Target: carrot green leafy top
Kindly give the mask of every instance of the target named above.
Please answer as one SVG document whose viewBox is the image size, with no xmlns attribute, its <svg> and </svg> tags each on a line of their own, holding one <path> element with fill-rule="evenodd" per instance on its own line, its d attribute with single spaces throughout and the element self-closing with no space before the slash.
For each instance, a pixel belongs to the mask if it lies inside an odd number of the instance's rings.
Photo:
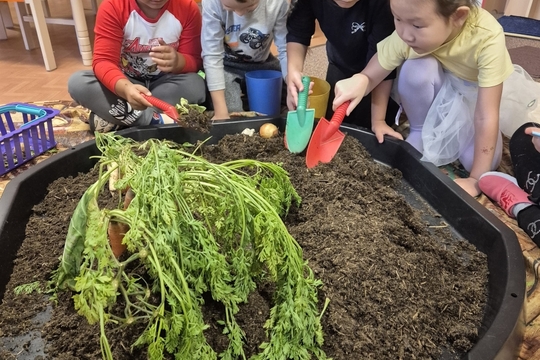
<svg viewBox="0 0 540 360">
<path fill-rule="evenodd" d="M 103 359 L 113 359 L 104 324 L 123 326 L 138 322 L 148 324 L 133 346 L 147 346 L 149 359 L 163 359 L 165 353 L 174 354 L 176 359 L 217 359 L 217 355 L 204 337 L 205 324 L 202 313 L 203 294 L 209 294 L 224 305 L 225 317 L 220 323 L 229 339 L 229 346 L 219 357 L 226 359 L 246 359 L 243 348 L 244 333 L 235 319 L 240 303 L 247 302 L 249 293 L 256 289 L 257 283 L 270 281 L 276 284 L 272 309 L 265 325 L 269 341 L 260 345 L 261 352 L 252 359 L 327 359 L 322 349 L 323 338 L 320 317 L 328 302 L 319 310 L 317 292 L 322 283 L 316 279 L 303 256 L 301 247 L 289 233 L 282 220 L 293 203 L 300 204 L 300 198 L 294 189 L 285 170 L 278 165 L 245 159 L 215 165 L 174 143 L 152 139 L 141 143 L 112 134 L 97 134 L 96 141 L 102 154 L 99 158 L 100 177 L 84 194 L 72 218 L 61 263 L 51 282 L 54 293 L 67 289 L 74 291 L 75 308 L 91 323 L 100 323 Z M 125 223 L 129 228 L 123 240 L 128 252 L 118 259 L 112 253 L 107 234 L 107 228 L 110 221 Z M 119 195 L 119 209 L 103 209 L 98 206 L 98 197 L 114 171 L 119 171 L 121 177 L 114 185 Z M 126 189 L 131 189 L 135 196 L 127 208 L 120 207 L 121 198 Z"/>
</svg>

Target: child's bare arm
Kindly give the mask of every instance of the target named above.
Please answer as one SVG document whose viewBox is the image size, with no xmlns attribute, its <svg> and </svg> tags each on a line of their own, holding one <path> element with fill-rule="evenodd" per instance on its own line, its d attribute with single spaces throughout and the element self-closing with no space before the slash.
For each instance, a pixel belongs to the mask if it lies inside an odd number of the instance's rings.
<svg viewBox="0 0 540 360">
<path fill-rule="evenodd" d="M 369 93 L 387 77 L 392 71 L 384 69 L 379 63 L 377 54 L 375 54 L 361 73 L 354 75 L 350 78 L 342 80 L 336 83 L 335 90 L 335 97 L 333 103 L 333 109 L 335 109 L 346 101 L 350 100 L 351 102 L 347 110 L 347 115 L 349 115 L 360 102 L 365 95 Z"/>
<path fill-rule="evenodd" d="M 210 91 L 211 96 L 214 108 L 214 115 L 212 120 L 225 120 L 230 118 L 225 98 L 225 90 L 216 90 L 214 91 Z"/>
<path fill-rule="evenodd" d="M 403 136 L 386 124 L 386 114 L 391 91 L 393 83 L 393 80 L 384 80 L 373 89 L 371 103 L 371 128 L 380 144 L 384 141 L 384 135 L 389 135 L 397 138 L 403 140 Z"/>
<path fill-rule="evenodd" d="M 485 88 L 480 86 L 478 93 L 478 97 L 475 112 L 475 148 L 473 165 L 470 176 L 477 179 L 484 173 L 491 170 L 491 166 L 499 133 L 499 111 L 502 93 L 503 85 L 499 85 Z"/>
<path fill-rule="evenodd" d="M 455 181 L 461 186 L 470 194 L 474 197 L 481 193 L 477 183 L 479 178 L 482 174 L 491 170 L 499 133 L 499 109 L 501 100 L 503 84 L 500 84 L 492 87 L 480 87 L 478 91 L 478 96 L 474 116 L 475 135 L 474 140 L 474 158 L 469 178 Z"/>
</svg>

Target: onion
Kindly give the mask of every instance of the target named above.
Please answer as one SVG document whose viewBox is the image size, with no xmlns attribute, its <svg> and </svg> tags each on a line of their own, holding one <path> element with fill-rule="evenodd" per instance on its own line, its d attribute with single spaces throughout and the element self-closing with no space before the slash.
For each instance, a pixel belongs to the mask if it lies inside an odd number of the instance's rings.
<svg viewBox="0 0 540 360">
<path fill-rule="evenodd" d="M 274 124 L 270 123 L 264 123 L 260 128 L 259 133 L 261 137 L 266 138 L 271 138 L 277 136 L 279 133 L 278 129 Z"/>
</svg>

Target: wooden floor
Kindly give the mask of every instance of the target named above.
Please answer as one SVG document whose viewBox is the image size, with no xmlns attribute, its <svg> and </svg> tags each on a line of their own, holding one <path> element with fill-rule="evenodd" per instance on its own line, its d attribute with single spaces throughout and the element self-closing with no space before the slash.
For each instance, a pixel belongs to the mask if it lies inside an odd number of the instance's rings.
<svg viewBox="0 0 540 360">
<path fill-rule="evenodd" d="M 83 66 L 78 47 L 74 27 L 70 26 L 49 24 L 48 27 L 58 68 L 48 73 L 44 68 L 43 59 L 39 48 L 29 51 L 25 50 L 23 40 L 17 25 L 14 29 L 8 29 L 8 40 L 0 40 L 0 104 L 15 102 L 26 102 L 50 100 L 67 100 L 71 99 L 67 90 L 67 82 L 71 74 L 78 70 L 91 69 L 91 66 Z M 70 7 L 69 0 L 49 0 L 51 11 L 54 17 L 68 17 L 70 13 Z M 85 5 L 87 12 L 87 21 L 89 30 L 93 29 L 96 17 L 92 14 L 90 2 L 86 0 Z M 319 45 L 325 42 L 325 37 L 318 31 L 311 42 L 313 46 Z M 16 15 L 12 6 L 12 18 L 16 21 Z M 93 41 L 93 32 L 90 36 Z"/>
<path fill-rule="evenodd" d="M 50 72 L 45 70 L 41 50 L 37 48 L 30 51 L 25 50 L 23 40 L 17 24 L 14 29 L 7 29 L 9 39 L 0 41 L 0 104 L 12 102 L 23 102 L 49 100 L 67 100 L 71 99 L 67 91 L 67 80 L 72 73 L 79 70 L 92 68 L 83 65 L 79 51 L 74 26 L 48 24 L 48 27 L 58 69 Z M 69 0 L 48 0 L 53 17 L 67 17 L 71 14 Z M 88 29 L 93 29 L 95 18 L 91 10 L 90 2 L 85 2 L 85 8 L 88 9 L 87 14 Z M 11 3 L 12 19 L 16 22 L 16 16 Z M 35 38 L 37 44 L 37 37 L 32 33 Z"/>
</svg>

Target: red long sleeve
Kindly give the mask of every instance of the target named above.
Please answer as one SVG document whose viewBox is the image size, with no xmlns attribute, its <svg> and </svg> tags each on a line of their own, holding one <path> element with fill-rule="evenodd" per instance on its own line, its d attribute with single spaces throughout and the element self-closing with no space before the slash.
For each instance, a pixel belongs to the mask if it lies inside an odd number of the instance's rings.
<svg viewBox="0 0 540 360">
<path fill-rule="evenodd" d="M 99 81 L 110 90 L 115 92 L 115 84 L 126 75 L 142 80 L 150 79 L 159 75 L 160 71 L 150 58 L 149 53 L 152 47 L 158 44 L 158 39 L 162 39 L 185 57 L 186 63 L 181 73 L 196 72 L 202 68 L 200 36 L 201 30 L 201 16 L 198 6 L 191 0 L 169 0 L 155 19 L 149 19 L 138 6 L 135 0 L 105 0 L 100 6 L 96 17 L 93 68 L 95 74 Z"/>
</svg>

